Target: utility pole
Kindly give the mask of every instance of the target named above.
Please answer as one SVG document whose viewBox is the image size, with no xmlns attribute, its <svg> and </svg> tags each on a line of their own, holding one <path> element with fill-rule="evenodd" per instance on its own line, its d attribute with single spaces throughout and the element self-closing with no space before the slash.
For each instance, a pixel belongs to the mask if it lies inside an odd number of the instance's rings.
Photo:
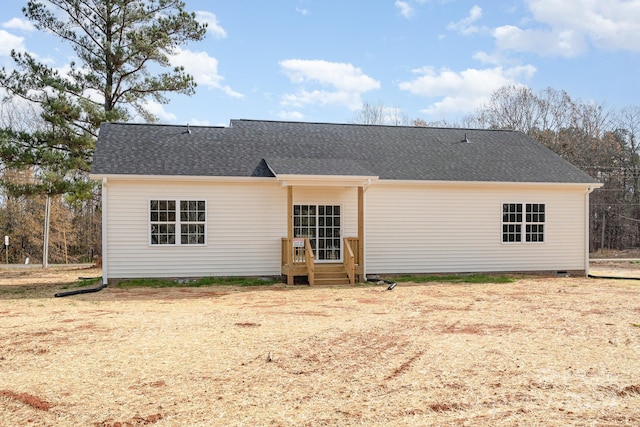
<svg viewBox="0 0 640 427">
<path fill-rule="evenodd" d="M 49 235 L 50 209 L 50 197 L 47 191 L 46 198 L 45 209 L 44 230 L 43 255 L 42 266 L 44 269 L 48 268 L 48 257 Z"/>
</svg>

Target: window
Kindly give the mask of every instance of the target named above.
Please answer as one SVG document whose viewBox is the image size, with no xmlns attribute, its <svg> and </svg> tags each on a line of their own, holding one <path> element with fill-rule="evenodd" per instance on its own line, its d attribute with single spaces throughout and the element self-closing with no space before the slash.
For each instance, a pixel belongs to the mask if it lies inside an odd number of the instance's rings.
<svg viewBox="0 0 640 427">
<path fill-rule="evenodd" d="M 175 244 L 176 210 L 176 205 L 175 201 L 163 200 L 152 200 L 150 203 L 151 239 L 151 244 L 158 245 L 171 245 Z"/>
<path fill-rule="evenodd" d="M 181 201 L 180 204 L 181 240 L 181 244 L 205 244 L 205 220 L 206 216 L 205 211 L 205 201 Z"/>
<path fill-rule="evenodd" d="M 502 243 L 519 243 L 523 242 L 523 229 L 524 231 L 524 241 L 527 243 L 537 243 L 544 242 L 545 204 L 533 203 L 504 203 L 502 206 Z"/>
<path fill-rule="evenodd" d="M 205 201 L 150 200 L 150 245 L 205 245 L 206 205 Z"/>
<path fill-rule="evenodd" d="M 544 240 L 545 204 L 526 204 L 525 230 L 525 236 L 526 242 L 543 242 Z"/>
<path fill-rule="evenodd" d="M 521 242 L 522 228 L 522 204 L 510 203 L 511 204 L 503 203 L 502 236 L 502 242 Z"/>
</svg>

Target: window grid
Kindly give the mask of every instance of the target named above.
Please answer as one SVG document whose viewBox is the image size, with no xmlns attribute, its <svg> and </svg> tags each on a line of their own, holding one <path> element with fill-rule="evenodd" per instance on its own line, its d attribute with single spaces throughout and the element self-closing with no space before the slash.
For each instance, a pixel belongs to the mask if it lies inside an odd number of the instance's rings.
<svg viewBox="0 0 640 427">
<path fill-rule="evenodd" d="M 502 234 L 502 240 L 504 243 L 521 242 L 522 236 L 521 229 L 522 231 L 522 204 L 514 203 L 503 203 Z"/>
<path fill-rule="evenodd" d="M 150 245 L 205 245 L 206 201 L 151 200 L 149 205 L 150 231 Z M 175 236 L 179 231 L 180 237 Z"/>
<path fill-rule="evenodd" d="M 315 252 L 316 234 L 316 205 L 294 205 L 294 212 L 293 237 L 298 238 L 308 238 L 313 249 Z"/>
<path fill-rule="evenodd" d="M 526 206 L 526 223 L 525 236 L 526 242 L 544 242 L 544 237 L 545 209 L 545 204 L 534 204 L 528 203 Z"/>
<path fill-rule="evenodd" d="M 341 219 L 340 206 L 336 205 L 321 205 L 318 212 L 319 230 L 318 247 L 317 256 L 319 260 L 336 260 L 340 259 L 341 238 Z"/>
<path fill-rule="evenodd" d="M 502 243 L 522 243 L 524 233 L 524 242 L 529 243 L 544 243 L 544 226 L 546 218 L 545 211 L 545 204 L 539 203 L 503 203 L 502 208 Z"/>
<path fill-rule="evenodd" d="M 338 205 L 294 205 L 293 210 L 293 237 L 298 238 L 308 238 L 317 260 L 322 261 L 341 260 L 341 207 Z"/>
<path fill-rule="evenodd" d="M 205 201 L 180 201 L 180 208 L 181 236 L 181 245 L 203 245 L 205 242 L 205 226 L 204 224 L 206 216 L 205 209 Z"/>
</svg>

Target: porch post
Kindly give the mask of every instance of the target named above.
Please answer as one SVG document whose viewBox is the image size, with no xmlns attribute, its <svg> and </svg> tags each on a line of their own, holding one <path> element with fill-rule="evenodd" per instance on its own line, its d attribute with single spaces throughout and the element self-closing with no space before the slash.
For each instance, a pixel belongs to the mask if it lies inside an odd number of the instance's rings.
<svg viewBox="0 0 640 427">
<path fill-rule="evenodd" d="M 293 188 L 291 185 L 287 187 L 287 231 L 288 243 L 289 247 L 286 253 L 290 254 L 287 261 L 288 265 L 287 276 L 287 285 L 294 285 L 294 276 L 292 271 L 293 269 L 291 251 L 292 251 L 293 227 Z"/>
<path fill-rule="evenodd" d="M 364 187 L 360 186 L 358 188 L 358 263 L 359 281 L 362 282 L 366 280 L 364 276 Z"/>
</svg>

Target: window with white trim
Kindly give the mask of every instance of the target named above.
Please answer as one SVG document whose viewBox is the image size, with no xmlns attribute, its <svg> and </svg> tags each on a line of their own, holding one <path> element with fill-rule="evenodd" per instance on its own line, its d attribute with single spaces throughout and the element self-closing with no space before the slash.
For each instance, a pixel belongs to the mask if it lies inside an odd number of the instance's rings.
<svg viewBox="0 0 640 427">
<path fill-rule="evenodd" d="M 205 245 L 206 213 L 206 202 L 201 200 L 151 200 L 149 205 L 150 209 L 150 245 Z"/>
<path fill-rule="evenodd" d="M 545 212 L 545 204 L 531 203 L 527 203 L 525 211 L 525 242 L 544 242 L 544 234 Z"/>
<path fill-rule="evenodd" d="M 540 243 L 544 242 L 545 213 L 545 204 L 539 203 L 503 203 L 502 208 L 502 243 L 523 243 L 523 236 L 525 243 Z"/>
</svg>

